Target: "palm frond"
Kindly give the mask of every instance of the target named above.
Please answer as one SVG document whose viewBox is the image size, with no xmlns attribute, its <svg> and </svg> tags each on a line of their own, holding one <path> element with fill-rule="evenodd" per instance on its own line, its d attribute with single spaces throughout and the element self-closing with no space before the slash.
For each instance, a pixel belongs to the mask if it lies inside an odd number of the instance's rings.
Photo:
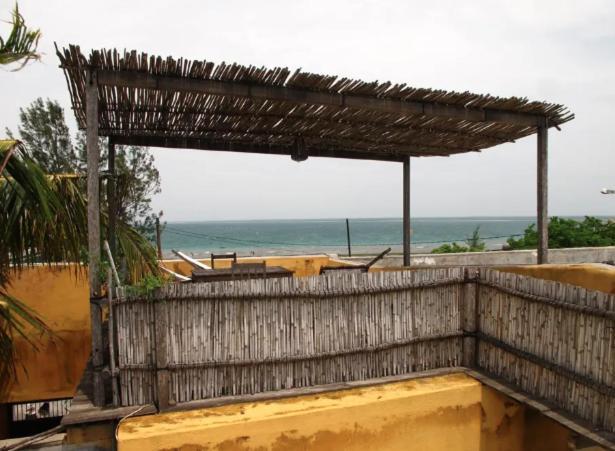
<svg viewBox="0 0 615 451">
<path fill-rule="evenodd" d="M 0 286 L 3 280 L 1 274 L 5 273 L 9 266 L 19 269 L 25 266 L 36 263 L 76 262 L 85 263 L 87 255 L 87 201 L 85 197 L 85 179 L 71 175 L 46 175 L 27 155 L 25 149 L 17 144 L 18 148 L 6 166 L 4 177 L 0 176 L 0 238 L 6 246 L 0 252 Z M 155 250 L 151 244 L 128 224 L 119 220 L 116 229 L 120 252 L 132 276 L 137 280 L 146 274 L 158 273 Z M 0 140 L 0 161 L 15 144 Z M 107 215 L 104 211 L 101 215 L 101 231 L 105 237 L 108 223 Z"/>
<path fill-rule="evenodd" d="M 7 289 L 11 273 L 36 264 L 48 264 L 73 262 L 77 271 L 83 270 L 87 255 L 87 203 L 85 195 L 85 178 L 70 176 L 45 174 L 27 154 L 26 150 L 17 140 L 0 140 L 0 162 L 6 162 L 4 172 L 0 174 L 0 271 L 0 381 L 8 381 L 11 373 L 15 374 L 12 339 L 16 335 L 21 335 L 33 344 L 25 329 L 50 334 L 42 319 L 20 301 L 9 296 Z M 130 277 L 135 282 L 149 273 L 158 274 L 155 248 L 127 223 L 119 222 L 116 227 L 120 252 L 125 260 Z M 108 222 L 106 214 L 101 214 L 101 227 L 104 237 Z"/>
<path fill-rule="evenodd" d="M 38 45 L 41 35 L 40 29 L 33 30 L 28 28 L 23 17 L 19 12 L 18 5 L 15 5 L 10 23 L 12 27 L 10 34 L 6 39 L 0 38 L 0 65 L 6 65 L 14 63 L 21 63 L 13 70 L 18 70 L 25 66 L 29 61 L 40 59 L 40 55 L 37 52 Z"/>
</svg>

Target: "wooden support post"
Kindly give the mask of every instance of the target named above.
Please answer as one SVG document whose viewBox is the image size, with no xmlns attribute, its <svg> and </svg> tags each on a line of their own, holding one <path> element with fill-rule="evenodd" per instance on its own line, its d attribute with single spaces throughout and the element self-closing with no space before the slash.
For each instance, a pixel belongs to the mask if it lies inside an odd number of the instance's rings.
<svg viewBox="0 0 615 451">
<path fill-rule="evenodd" d="M 158 259 L 162 259 L 163 258 L 161 241 L 161 236 L 160 221 L 159 217 L 156 217 L 155 222 L 156 236 L 156 240 Z"/>
<path fill-rule="evenodd" d="M 537 263 L 542 264 L 548 263 L 548 162 L 548 125 L 545 118 L 543 123 L 538 126 L 537 143 L 537 226 L 538 240 Z"/>
<path fill-rule="evenodd" d="M 477 339 L 474 335 L 478 329 L 478 293 L 479 287 L 475 280 L 479 272 L 475 269 L 465 268 L 465 282 L 461 289 L 462 328 L 464 333 L 468 334 L 463 337 L 462 350 L 462 365 L 469 368 L 473 368 L 477 366 Z"/>
<path fill-rule="evenodd" d="M 346 226 L 347 238 L 348 256 L 350 257 L 352 256 L 351 251 L 350 229 L 349 226 L 349 220 L 350 219 L 346 218 Z"/>
<path fill-rule="evenodd" d="M 159 411 L 164 411 L 171 405 L 170 396 L 170 375 L 168 369 L 168 345 L 167 341 L 168 327 L 168 312 L 167 303 L 163 301 L 157 301 L 154 306 L 155 310 L 155 332 L 156 348 L 155 352 L 156 364 L 156 400 Z"/>
<path fill-rule="evenodd" d="M 403 162 L 403 266 L 410 266 L 411 238 L 410 209 L 410 156 L 405 156 Z"/>
<path fill-rule="evenodd" d="M 87 191 L 88 213 L 88 265 L 90 296 L 91 335 L 91 361 L 93 369 L 92 384 L 93 389 L 92 396 L 92 403 L 96 406 L 105 406 L 103 379 L 102 376 L 103 358 L 102 311 L 100 305 L 101 283 L 99 270 L 101 254 L 100 244 L 101 240 L 100 231 L 100 207 L 99 192 L 100 188 L 99 171 L 98 124 L 98 91 L 97 76 L 95 71 L 88 71 L 86 90 L 86 137 L 87 159 Z"/>
<path fill-rule="evenodd" d="M 116 175 L 115 166 L 116 148 L 114 143 L 109 140 L 108 147 L 108 168 L 109 176 L 107 180 L 108 213 L 108 235 L 107 237 L 112 255 L 117 258 L 116 249 L 116 229 L 117 219 L 116 214 L 117 210 L 116 203 Z"/>
<path fill-rule="evenodd" d="M 86 136 L 87 158 L 87 191 L 88 213 L 88 247 L 89 269 L 90 296 L 94 298 L 100 296 L 100 276 L 99 272 L 101 251 L 100 222 L 99 175 L 99 162 L 100 158 L 98 144 L 98 89 L 95 71 L 89 71 L 86 89 Z"/>
</svg>

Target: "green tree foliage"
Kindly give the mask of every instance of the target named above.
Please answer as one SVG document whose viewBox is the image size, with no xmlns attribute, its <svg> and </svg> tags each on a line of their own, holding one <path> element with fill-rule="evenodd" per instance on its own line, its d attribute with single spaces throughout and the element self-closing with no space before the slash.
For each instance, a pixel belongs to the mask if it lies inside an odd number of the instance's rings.
<svg viewBox="0 0 615 451">
<path fill-rule="evenodd" d="M 11 31 L 6 38 L 0 37 L 0 65 L 5 66 L 16 63 L 19 65 L 13 70 L 18 70 L 24 67 L 29 61 L 41 58 L 37 51 L 38 43 L 41 36 L 40 29 L 33 30 L 28 28 L 23 17 L 19 12 L 18 6 L 16 3 L 9 24 L 12 25 Z"/>
<path fill-rule="evenodd" d="M 466 239 L 466 243 L 468 247 L 469 252 L 480 252 L 485 251 L 486 247 L 485 242 L 481 240 L 480 235 L 480 226 L 477 226 L 474 230 L 472 235 Z"/>
<path fill-rule="evenodd" d="M 47 173 L 55 174 L 64 173 L 85 173 L 87 166 L 87 154 L 85 134 L 80 132 L 72 140 L 65 118 L 63 109 L 57 101 L 49 100 L 44 101 L 39 98 L 24 109 L 20 109 L 20 117 L 19 134 L 26 147 L 35 161 L 40 164 Z M 156 216 L 151 207 L 151 196 L 160 192 L 160 175 L 156 168 L 153 155 L 144 147 L 128 146 L 116 146 L 116 175 L 117 217 L 152 238 Z M 104 171 L 108 165 L 108 156 L 106 139 L 101 139 L 99 145 L 101 153 L 100 171 Z M 101 203 L 106 206 L 106 190 L 101 190 Z"/>
<path fill-rule="evenodd" d="M 459 253 L 468 252 L 469 250 L 467 246 L 460 245 L 455 242 L 451 243 L 446 243 L 434 249 L 430 252 L 434 254 L 451 253 Z"/>
<path fill-rule="evenodd" d="M 130 224 L 153 241 L 155 237 L 155 222 L 157 217 L 161 216 L 161 213 L 157 214 L 151 209 L 151 196 L 160 192 L 160 176 L 155 164 L 153 155 L 145 147 L 129 146 L 123 146 L 117 154 L 116 160 L 117 182 L 116 188 L 117 204 L 117 216 Z"/>
<path fill-rule="evenodd" d="M 486 251 L 486 246 L 485 242 L 481 240 L 480 235 L 480 225 L 474 229 L 474 230 L 471 236 L 465 240 L 466 246 L 457 244 L 456 242 L 444 244 L 432 250 L 431 253 L 437 254 L 448 253 L 478 252 Z"/>
<path fill-rule="evenodd" d="M 611 221 L 605 221 L 598 218 L 586 216 L 583 221 L 556 217 L 550 219 L 548 228 L 549 232 L 549 248 L 597 247 L 604 246 L 611 246 L 615 245 L 615 222 Z M 509 248 L 513 250 L 526 249 L 533 249 L 537 248 L 538 240 L 538 236 L 535 223 L 525 229 L 523 236 L 517 239 L 511 237 L 507 241 Z"/>
<path fill-rule="evenodd" d="M 38 98 L 24 109 L 20 107 L 20 124 L 18 129 L 21 140 L 29 151 L 32 158 L 36 161 L 43 171 L 49 174 L 74 173 L 79 169 L 79 163 L 71 141 L 70 132 L 65 120 L 63 109 L 58 102 L 47 99 Z M 11 138 L 13 134 L 7 129 L 7 133 Z"/>
</svg>

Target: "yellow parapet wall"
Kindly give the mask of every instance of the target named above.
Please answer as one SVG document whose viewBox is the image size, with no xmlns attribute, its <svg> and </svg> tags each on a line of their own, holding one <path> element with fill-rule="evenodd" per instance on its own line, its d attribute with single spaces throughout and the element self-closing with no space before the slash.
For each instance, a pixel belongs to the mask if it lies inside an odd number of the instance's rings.
<svg viewBox="0 0 615 451">
<path fill-rule="evenodd" d="M 615 267 L 599 264 L 548 264 L 544 265 L 505 266 L 497 268 L 498 270 L 537 278 L 575 285 L 591 290 L 601 291 L 606 293 L 615 294 Z"/>
<path fill-rule="evenodd" d="M 506 451 L 565 449 L 568 434 L 562 427 L 550 435 L 545 447 L 537 446 L 527 447 L 524 441 L 524 407 L 512 401 L 464 374 L 460 373 L 375 386 L 296 397 L 281 400 L 247 403 L 127 419 L 119 427 L 118 446 L 121 451 L 166 449 L 205 450 L 360 450 L 395 450 Z"/>
<path fill-rule="evenodd" d="M 75 272 L 75 265 L 59 265 L 26 268 L 12 277 L 8 293 L 19 299 L 40 315 L 55 334 L 55 338 L 39 337 L 31 330 L 32 337 L 37 339 L 38 351 L 34 349 L 21 337 L 15 337 L 18 373 L 17 380 L 8 381 L 8 390 L 4 390 L 0 397 L 0 403 L 52 399 L 72 397 L 80 380 L 89 356 L 91 343 L 87 270 L 83 270 L 78 277 Z M 266 261 L 268 265 L 282 266 L 293 271 L 297 277 L 318 274 L 322 265 L 336 266 L 345 264 L 326 255 L 283 257 L 274 256 L 261 258 L 257 257 L 239 258 L 244 262 Z M 191 266 L 182 260 L 164 260 L 163 264 L 174 271 L 191 275 Z M 216 267 L 226 267 L 230 265 L 230 260 L 217 260 Z M 205 258 L 202 262 L 209 263 Z"/>
<path fill-rule="evenodd" d="M 52 267 L 40 266 L 25 269 L 12 278 L 8 293 L 18 298 L 31 308 L 40 314 L 56 335 L 54 340 L 44 337 L 38 342 L 38 353 L 22 339 L 15 337 L 18 374 L 18 381 L 11 381 L 9 390 L 0 396 L 0 402 L 17 402 L 60 398 L 73 396 L 86 364 L 90 349 L 90 335 L 89 304 L 86 271 L 76 278 L 74 265 L 60 265 Z M 573 284 L 610 293 L 615 293 L 615 269 L 601 265 L 584 264 L 580 265 L 553 265 L 501 267 L 500 270 Z M 322 266 L 345 266 L 346 262 L 333 259 L 326 255 L 308 255 L 304 256 L 280 256 L 239 258 L 244 262 L 266 261 L 268 265 L 282 266 L 293 271 L 299 277 L 318 274 Z M 185 274 L 191 274 L 191 266 L 180 260 L 164 260 L 164 265 L 170 269 Z M 230 265 L 230 261 L 219 260 L 215 264 L 221 268 Z"/>
<path fill-rule="evenodd" d="M 87 271 L 77 277 L 74 265 L 42 266 L 27 268 L 12 277 L 8 292 L 23 302 L 37 313 L 54 332 L 55 337 L 43 336 L 29 328 L 29 335 L 36 341 L 38 352 L 20 336 L 14 336 L 17 372 L 17 379 L 8 383 L 9 390 L 0 395 L 0 403 L 72 397 L 80 380 L 90 352 L 90 325 L 89 298 L 87 282 Z"/>
</svg>

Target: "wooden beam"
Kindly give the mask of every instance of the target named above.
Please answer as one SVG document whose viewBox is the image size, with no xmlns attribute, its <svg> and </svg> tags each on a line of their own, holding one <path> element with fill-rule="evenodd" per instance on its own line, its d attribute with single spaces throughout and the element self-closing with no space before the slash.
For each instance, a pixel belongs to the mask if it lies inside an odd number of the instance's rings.
<svg viewBox="0 0 615 451">
<path fill-rule="evenodd" d="M 548 263 L 548 168 L 548 126 L 545 119 L 542 124 L 538 127 L 537 142 L 537 226 L 538 240 L 537 263 L 542 264 Z"/>
<path fill-rule="evenodd" d="M 257 129 L 248 124 L 241 127 L 225 125 L 205 127 L 197 127 L 192 126 L 174 127 L 166 130 L 160 126 L 152 127 L 141 127 L 131 126 L 126 129 L 119 125 L 115 127 L 99 128 L 99 134 L 103 136 L 144 136 L 153 138 L 182 137 L 187 135 L 198 136 L 213 141 L 225 141 L 232 142 L 235 138 L 244 141 L 266 143 L 271 139 L 280 139 L 292 142 L 300 138 L 310 147 L 318 146 L 322 143 L 333 147 L 374 153 L 379 152 L 378 146 L 387 146 L 381 151 L 387 153 L 396 152 L 402 155 L 411 155 L 448 156 L 449 154 L 480 151 L 474 147 L 459 145 L 412 144 L 401 140 L 392 140 L 382 138 L 388 132 L 382 129 L 376 135 L 363 139 L 360 131 L 355 129 L 350 135 L 356 138 L 350 138 L 336 135 L 330 132 L 323 133 L 316 131 L 308 131 L 300 132 L 296 130 L 270 129 L 266 127 Z M 485 144 L 484 148 L 501 144 L 501 142 L 494 142 L 489 144 Z M 373 147 L 369 150 L 362 150 L 357 144 Z"/>
<path fill-rule="evenodd" d="M 275 135 L 281 137 L 289 143 L 268 143 L 269 134 L 258 134 L 247 131 L 242 132 L 236 131 L 243 141 L 239 142 L 219 137 L 196 137 L 168 136 L 163 132 L 147 131 L 143 133 L 137 131 L 131 136 L 124 136 L 122 132 L 103 130 L 102 133 L 109 136 L 116 143 L 120 144 L 140 142 L 149 144 L 137 144 L 156 147 L 197 148 L 195 149 L 289 155 L 296 154 L 297 150 L 295 143 L 297 135 Z M 353 147 L 358 142 L 347 139 L 333 139 L 325 144 L 333 147 L 321 148 L 321 143 L 308 141 L 305 145 L 309 157 L 320 157 L 379 160 L 386 161 L 402 161 L 404 156 L 446 156 L 469 152 L 478 152 L 478 150 L 466 148 L 451 148 L 417 145 L 405 145 L 388 149 L 358 149 Z"/>
<path fill-rule="evenodd" d="M 100 157 L 98 145 L 98 90 L 96 72 L 90 71 L 86 88 L 86 119 L 87 177 L 88 224 L 88 248 L 90 297 L 98 297 L 100 293 L 100 285 L 99 274 L 101 249 L 100 248 L 100 211 L 99 188 L 99 161 Z"/>
<path fill-rule="evenodd" d="M 341 125 L 346 125 L 350 127 L 361 127 L 366 126 L 380 129 L 383 133 L 393 131 L 406 132 L 412 130 L 423 136 L 435 133 L 443 136 L 447 139 L 463 139 L 479 137 L 493 142 L 493 145 L 508 143 L 514 143 L 515 139 L 505 138 L 500 134 L 487 132 L 477 132 L 472 129 L 453 130 L 444 126 L 435 126 L 427 120 L 425 125 L 410 123 L 406 120 L 401 123 L 391 123 L 389 115 L 378 119 L 347 117 L 321 117 L 298 111 L 286 112 L 266 111 L 258 110 L 258 112 L 244 112 L 228 107 L 165 107 L 161 108 L 154 105 L 126 104 L 116 102 L 112 103 L 106 103 L 100 111 L 102 115 L 109 114 L 111 118 L 115 112 L 131 115 L 160 114 L 178 116 L 192 120 L 207 118 L 208 122 L 222 118 L 232 122 L 248 119 L 254 121 L 265 118 L 276 121 L 283 120 L 295 124 L 301 122 L 307 122 L 327 128 Z M 72 108 L 77 116 L 82 108 L 78 100 Z M 535 130 L 528 130 L 527 135 L 533 134 Z"/>
<path fill-rule="evenodd" d="M 185 78 L 131 71 L 98 70 L 98 77 L 100 85 L 134 88 L 150 89 L 177 92 L 185 92 L 287 102 L 360 109 L 393 113 L 431 116 L 479 122 L 493 122 L 527 126 L 537 126 L 543 117 L 528 113 L 518 113 L 494 109 L 484 109 L 429 102 L 381 98 L 377 97 L 314 91 L 305 89 L 275 86 L 262 86 L 235 82 Z"/>
<path fill-rule="evenodd" d="M 293 154 L 293 146 L 288 146 L 250 143 L 237 143 L 214 140 L 203 138 L 167 138 L 160 136 L 134 136 L 128 137 L 116 136 L 110 138 L 114 144 L 156 147 L 194 149 L 217 151 L 227 151 L 245 153 L 256 153 L 274 155 L 285 155 L 289 156 Z M 403 160 L 403 154 L 397 154 L 348 150 L 327 149 L 323 150 L 317 149 L 308 149 L 308 157 L 322 157 L 399 162 Z"/>
<path fill-rule="evenodd" d="M 98 124 L 98 89 L 96 72 L 89 71 L 86 86 L 86 123 L 87 174 L 88 232 L 88 266 L 90 298 L 96 302 L 90 302 L 91 336 L 91 360 L 93 369 L 92 374 L 92 404 L 99 407 L 105 404 L 102 372 L 103 361 L 102 318 L 102 311 L 100 305 L 96 300 L 101 295 L 100 264 L 101 253 L 100 244 L 101 239 L 100 232 L 100 210 L 99 191 L 100 187 L 99 172 Z"/>
<path fill-rule="evenodd" d="M 411 261 L 411 234 L 410 211 L 410 156 L 404 158 L 403 163 L 403 266 L 409 266 Z"/>
<path fill-rule="evenodd" d="M 117 219 L 116 214 L 117 210 L 116 203 L 116 173 L 115 168 L 116 146 L 109 139 L 108 146 L 108 168 L 109 176 L 107 179 L 108 213 L 108 240 L 112 255 L 117 258 L 116 249 L 116 229 Z"/>
</svg>

